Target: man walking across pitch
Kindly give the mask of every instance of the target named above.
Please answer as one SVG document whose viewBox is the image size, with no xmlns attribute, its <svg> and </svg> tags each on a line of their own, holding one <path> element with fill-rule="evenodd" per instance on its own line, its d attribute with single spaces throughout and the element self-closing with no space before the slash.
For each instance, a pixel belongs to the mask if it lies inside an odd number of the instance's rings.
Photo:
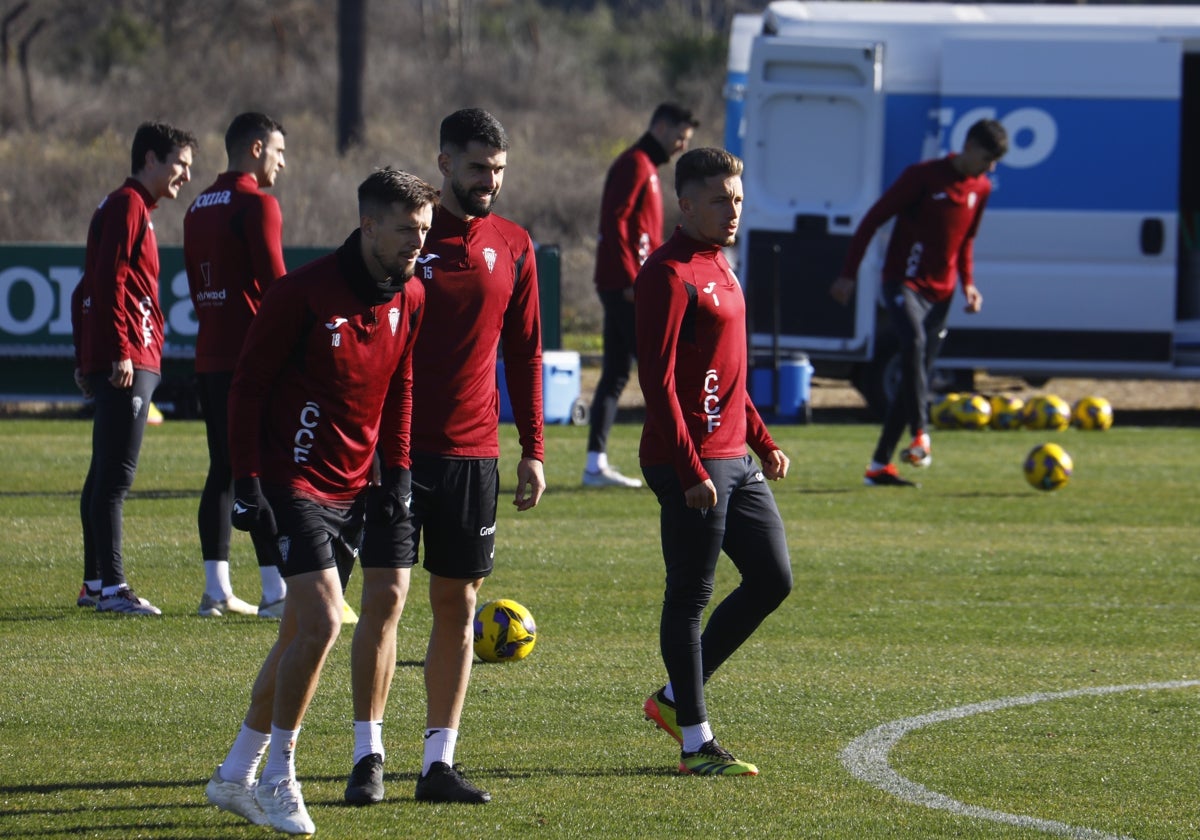
<svg viewBox="0 0 1200 840">
<path fill-rule="evenodd" d="M 473 660 L 473 620 L 478 589 L 493 569 L 497 519 L 499 442 L 496 350 L 503 349 L 508 390 L 521 445 L 514 504 L 520 512 L 536 506 L 546 486 L 543 474 L 541 335 L 535 253 L 527 231 L 492 212 L 507 164 L 508 137 L 500 123 L 488 112 L 472 108 L 451 113 L 441 124 L 438 163 L 443 180 L 440 200 L 418 272 L 427 292 L 424 324 L 414 351 L 414 406 L 412 441 L 412 519 L 419 543 L 423 538 L 433 622 L 425 661 L 426 725 L 423 766 L 415 788 L 417 801 L 485 803 L 491 796 L 467 780 L 454 765 L 454 753 Z M 354 766 L 344 796 L 349 803 L 368 804 L 383 799 L 382 718 L 395 661 L 393 616 L 377 610 L 365 598 L 352 661 L 355 716 Z M 384 641 L 374 656 L 358 649 L 359 635 Z"/>
<path fill-rule="evenodd" d="M 704 685 L 791 591 L 792 578 L 784 528 L 767 481 L 785 478 L 790 460 L 776 445 L 747 394 L 747 343 L 744 300 L 739 283 L 721 252 L 736 236 L 743 200 L 741 160 L 724 150 L 702 147 L 681 156 L 674 173 L 682 221 L 672 238 L 649 258 L 638 276 L 636 302 L 639 377 L 647 407 L 639 455 L 647 483 L 659 501 L 666 584 L 660 623 L 660 647 L 670 682 L 643 703 L 644 714 L 681 744 L 679 772 L 702 775 L 757 775 L 756 765 L 738 759 L 717 743 L 707 714 Z M 738 586 L 716 606 L 701 634 L 701 619 L 713 593 L 716 564 L 723 549 L 742 576 Z M 747 445 L 761 458 L 761 470 L 747 452 Z"/>
<path fill-rule="evenodd" d="M 233 525 L 277 534 L 288 591 L 277 640 L 257 675 L 244 723 L 225 760 L 215 770 L 205 791 L 210 801 L 257 824 L 268 824 L 288 834 L 310 834 L 315 830 L 296 779 L 295 752 L 300 726 L 342 622 L 342 590 L 337 555 L 361 543 L 366 587 L 375 568 L 404 588 L 415 553 L 408 513 L 413 346 L 424 303 L 423 285 L 411 278 L 431 222 L 436 190 L 415 176 L 387 168 L 370 175 L 358 189 L 360 226 L 336 252 L 303 267 L 271 285 L 250 327 L 230 389 L 230 428 L 242 432 L 230 439 L 235 486 Z M 367 489 L 376 452 L 382 468 L 382 486 Z M 255 782 L 256 766 L 269 746 L 261 781 Z"/>
<path fill-rule="evenodd" d="M 174 199 L 189 180 L 196 139 L 191 134 L 164 123 L 143 123 L 136 131 L 131 150 L 131 176 L 102 202 L 92 216 L 87 237 L 84 273 L 72 296 L 71 306 L 75 354 L 75 381 L 85 396 L 94 398 L 92 455 L 80 502 L 84 550 L 84 580 L 76 604 L 99 611 L 137 615 L 158 615 L 162 612 L 127 586 L 123 559 L 123 504 L 135 477 L 152 395 L 160 380 L 164 321 L 159 302 L 159 255 L 151 215 L 160 199 Z"/>
<path fill-rule="evenodd" d="M 591 404 L 587 459 L 581 482 L 586 486 L 641 487 L 641 480 L 625 476 L 608 462 L 607 439 L 617 414 L 619 398 L 629 380 L 636 349 L 634 322 L 634 283 L 643 262 L 662 243 L 664 216 L 658 168 L 686 149 L 698 122 L 691 112 L 674 103 L 662 103 L 654 110 L 647 133 L 615 160 L 608 171 L 603 191 L 594 280 L 604 311 L 602 372 Z"/>
<path fill-rule="evenodd" d="M 257 608 L 237 597 L 232 590 L 229 572 L 233 479 L 230 466 L 228 431 L 228 394 L 238 356 L 251 321 L 268 286 L 285 273 L 282 243 L 282 218 L 277 200 L 263 191 L 272 187 L 285 166 L 285 133 L 282 125 L 265 114 L 250 112 L 236 116 L 224 135 L 229 168 L 194 200 L 184 219 L 184 255 L 189 287 L 198 323 L 195 364 L 200 402 L 206 427 L 209 466 L 197 517 L 205 574 L 205 588 L 198 611 L 201 616 L 214 617 L 232 613 L 281 618 L 286 588 L 277 566 L 278 552 L 273 536 L 260 530 L 250 532 L 262 580 L 262 601 Z"/>
<path fill-rule="evenodd" d="M 853 299 L 859 265 L 876 230 L 895 216 L 883 269 L 881 297 L 901 353 L 901 382 L 887 408 L 878 442 L 863 479 L 867 486 L 917 486 L 899 475 L 891 460 L 906 424 L 914 437 L 901 454 L 902 461 L 914 467 L 927 467 L 933 459 L 928 431 L 928 381 L 942 343 L 957 274 L 965 296 L 967 314 L 981 311 L 982 297 L 973 278 L 973 242 L 992 188 L 988 175 L 1007 151 L 1008 139 L 1001 122 L 987 119 L 976 122 L 969 130 L 961 153 L 911 165 L 865 214 L 853 236 L 839 276 L 829 291 L 833 298 L 844 305 Z"/>
</svg>

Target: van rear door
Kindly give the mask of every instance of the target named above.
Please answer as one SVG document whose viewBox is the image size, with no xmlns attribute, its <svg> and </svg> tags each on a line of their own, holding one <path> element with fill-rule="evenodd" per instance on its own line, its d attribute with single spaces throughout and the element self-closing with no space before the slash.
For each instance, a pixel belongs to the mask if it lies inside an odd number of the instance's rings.
<svg viewBox="0 0 1200 840">
<path fill-rule="evenodd" d="M 748 298 L 750 329 L 755 347 L 769 347 L 778 336 L 779 347 L 800 349 L 821 356 L 855 359 L 870 358 L 874 301 L 860 298 L 855 307 L 841 307 L 828 297 L 857 220 L 880 193 L 883 139 L 882 44 L 867 40 L 837 40 L 760 36 L 753 43 L 745 100 L 744 183 L 746 198 L 738 249 L 738 270 Z"/>
<path fill-rule="evenodd" d="M 1027 36 L 955 39 L 944 42 L 941 70 L 942 151 L 959 149 L 970 125 L 979 118 L 999 118 L 1008 130 L 1011 149 L 994 174 L 994 188 L 975 247 L 975 276 L 985 301 L 981 313 L 967 316 L 959 304 L 952 307 L 949 336 L 941 354 L 941 365 L 1023 373 L 1151 372 L 1169 368 L 1175 311 L 1181 73 L 1181 44 L 1173 41 L 1120 39 L 1079 31 L 1070 39 L 1032 39 Z"/>
</svg>

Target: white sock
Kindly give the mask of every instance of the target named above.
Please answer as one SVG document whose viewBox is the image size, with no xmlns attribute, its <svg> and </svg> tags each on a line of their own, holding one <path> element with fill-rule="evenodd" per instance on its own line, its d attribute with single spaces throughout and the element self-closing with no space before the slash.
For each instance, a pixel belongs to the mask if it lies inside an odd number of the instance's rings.
<svg viewBox="0 0 1200 840">
<path fill-rule="evenodd" d="M 872 460 L 869 467 L 869 471 L 873 472 L 887 468 L 887 463 L 882 463 Z"/>
<path fill-rule="evenodd" d="M 441 761 L 453 767 L 455 748 L 458 734 L 457 730 L 449 729 L 427 729 L 425 733 L 424 752 L 422 775 L 426 774 L 434 762 Z"/>
<path fill-rule="evenodd" d="M 85 580 L 84 584 L 89 593 L 93 593 L 101 590 L 102 586 L 102 579 L 96 579 L 94 580 Z"/>
<path fill-rule="evenodd" d="M 284 730 L 272 724 L 272 728 L 266 764 L 263 769 L 262 778 L 263 783 L 272 786 L 286 779 L 295 780 L 295 749 L 300 729 L 294 730 Z"/>
<path fill-rule="evenodd" d="M 229 575 L 229 560 L 205 560 L 204 563 L 206 584 L 205 591 L 208 596 L 215 600 L 226 600 L 233 595 Z"/>
<path fill-rule="evenodd" d="M 227 781 L 235 781 L 247 786 L 254 784 L 258 766 L 271 738 L 270 733 L 262 733 L 251 729 L 244 722 L 225 760 L 220 767 L 220 777 Z"/>
<path fill-rule="evenodd" d="M 381 758 L 385 757 L 382 739 L 382 731 L 383 721 L 356 721 L 353 724 L 355 744 L 353 755 L 353 764 L 357 765 L 361 759 L 373 753 L 379 754 Z"/>
<path fill-rule="evenodd" d="M 606 452 L 595 452 L 589 451 L 587 455 L 586 471 L 591 472 L 600 472 L 608 467 L 608 461 Z"/>
<path fill-rule="evenodd" d="M 672 704 L 675 704 L 675 699 L 672 685 L 669 681 L 663 689 L 663 695 L 666 700 Z"/>
<path fill-rule="evenodd" d="M 120 590 L 129 588 L 128 583 L 122 583 L 122 584 L 110 586 L 103 586 L 101 592 L 103 597 L 109 597 L 116 594 Z"/>
<path fill-rule="evenodd" d="M 259 566 L 262 589 L 262 600 L 267 604 L 274 603 L 286 596 L 286 584 L 279 571 L 278 566 Z"/>
<path fill-rule="evenodd" d="M 709 722 L 705 721 L 696 725 L 682 726 L 683 742 L 682 751 L 688 753 L 696 752 L 706 743 L 714 738 Z"/>
</svg>

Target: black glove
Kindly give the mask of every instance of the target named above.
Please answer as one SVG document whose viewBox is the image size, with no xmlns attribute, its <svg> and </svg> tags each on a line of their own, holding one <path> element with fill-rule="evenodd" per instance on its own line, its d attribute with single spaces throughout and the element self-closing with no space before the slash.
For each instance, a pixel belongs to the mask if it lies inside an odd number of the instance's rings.
<svg viewBox="0 0 1200 840">
<path fill-rule="evenodd" d="M 400 467 L 383 468 L 380 485 L 368 487 L 365 516 L 367 524 L 378 525 L 394 525 L 407 520 L 410 516 L 411 490 L 411 471 Z"/>
<path fill-rule="evenodd" d="M 277 535 L 277 527 L 273 510 L 263 494 L 259 477 L 234 479 L 234 499 L 231 516 L 232 526 L 243 531 L 265 531 L 273 537 Z"/>
</svg>

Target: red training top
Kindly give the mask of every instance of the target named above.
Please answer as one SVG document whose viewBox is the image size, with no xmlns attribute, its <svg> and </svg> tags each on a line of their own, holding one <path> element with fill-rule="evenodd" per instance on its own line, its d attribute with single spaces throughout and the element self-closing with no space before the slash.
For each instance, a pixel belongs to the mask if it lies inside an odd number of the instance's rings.
<svg viewBox="0 0 1200 840">
<path fill-rule="evenodd" d="M 746 311 L 741 286 L 718 246 L 700 242 L 677 230 L 667 243 L 651 255 L 637 278 L 635 306 L 639 381 L 645 398 L 646 416 L 639 451 L 641 466 L 672 464 L 685 491 L 710 478 L 700 459 L 726 459 L 744 457 L 748 445 L 761 459 L 777 448 L 748 394 Z"/>
<path fill-rule="evenodd" d="M 261 191 L 253 173 L 231 172 L 221 173 L 214 183 L 193 201 L 184 219 L 184 258 L 191 297 L 199 324 L 196 342 L 195 370 L 200 373 L 233 371 L 247 330 L 267 287 L 286 272 L 282 249 L 282 217 L 277 199 Z"/>
<path fill-rule="evenodd" d="M 354 289 L 373 285 L 361 256 L 360 234 L 357 230 L 338 251 L 308 264 L 272 284 L 248 330 L 229 393 L 230 451 L 234 477 L 260 476 L 264 484 L 289 487 L 295 493 L 331 507 L 347 508 L 367 484 L 377 443 L 384 467 L 410 467 L 409 440 L 412 412 L 412 346 L 420 325 L 425 289 L 413 278 L 387 302 L 370 305 Z"/>
<path fill-rule="evenodd" d="M 159 258 L 156 238 L 150 216 L 157 203 L 137 178 L 131 177 L 104 199 L 93 214 L 88 231 L 83 275 L 72 296 L 72 317 L 76 365 L 83 374 L 100 373 L 111 374 L 113 363 L 130 358 L 134 368 L 160 373 L 163 341 L 163 321 L 158 292 Z"/>
<path fill-rule="evenodd" d="M 670 159 L 652 134 L 646 133 L 637 143 L 618 156 L 608 170 L 603 192 L 594 279 L 595 286 L 599 291 L 620 290 L 633 286 L 643 262 L 662 244 L 664 215 L 658 167 Z"/>
<path fill-rule="evenodd" d="M 907 285 L 930 301 L 941 302 L 953 296 L 957 272 L 964 288 L 973 284 L 973 241 L 991 190 L 991 182 L 986 174 L 966 176 L 957 173 L 950 156 L 910 165 L 863 217 L 850 243 L 840 275 L 854 277 L 868 245 L 876 230 L 895 215 L 896 221 L 888 245 L 882 277 L 885 286 Z"/>
<path fill-rule="evenodd" d="M 497 388 L 496 360 L 498 344 L 502 346 L 509 394 L 523 458 L 544 459 L 541 328 L 535 254 L 529 234 L 518 225 L 494 214 L 465 221 L 438 205 L 417 271 L 426 289 L 426 320 L 414 350 L 414 390 L 413 451 L 443 456 L 475 458 L 499 458 L 499 396 Z"/>
</svg>

